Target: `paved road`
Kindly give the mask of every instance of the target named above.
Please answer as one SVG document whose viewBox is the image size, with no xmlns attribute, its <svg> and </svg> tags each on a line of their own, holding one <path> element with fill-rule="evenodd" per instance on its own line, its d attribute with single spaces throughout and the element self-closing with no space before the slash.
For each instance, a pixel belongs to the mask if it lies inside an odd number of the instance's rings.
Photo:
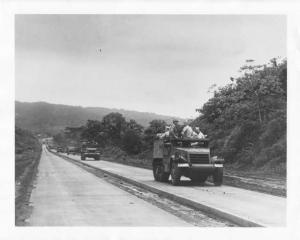
<svg viewBox="0 0 300 240">
<path fill-rule="evenodd" d="M 91 165 L 116 174 L 126 177 L 130 176 L 130 178 L 134 180 L 163 191 L 168 192 L 180 197 L 185 198 L 223 212 L 228 213 L 234 216 L 239 216 L 245 219 L 263 226 L 285 226 L 286 222 L 286 198 L 271 195 L 224 185 L 220 187 L 215 187 L 208 183 L 203 186 L 192 186 L 189 180 L 185 181 L 182 186 L 175 187 L 170 184 L 166 183 L 155 182 L 153 179 L 152 171 L 145 169 L 104 161 L 93 161 L 92 159 L 88 161 L 84 161 L 84 163 Z M 80 161 L 80 156 L 68 155 L 74 159 Z"/>
<path fill-rule="evenodd" d="M 36 185 L 32 192 L 30 201 L 33 207 L 32 215 L 28 220 L 29 225 L 36 226 L 191 226 L 186 222 L 177 217 L 118 188 L 74 165 L 54 155 L 43 148 L 43 150 L 36 181 Z"/>
</svg>

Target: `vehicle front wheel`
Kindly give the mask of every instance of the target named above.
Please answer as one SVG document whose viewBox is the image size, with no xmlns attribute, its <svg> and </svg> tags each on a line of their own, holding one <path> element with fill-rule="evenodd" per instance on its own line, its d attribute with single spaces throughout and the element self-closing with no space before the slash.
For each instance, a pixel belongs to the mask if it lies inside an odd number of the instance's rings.
<svg viewBox="0 0 300 240">
<path fill-rule="evenodd" d="M 164 168 L 163 164 L 157 164 L 157 163 L 153 165 L 153 171 L 154 179 L 157 181 L 163 182 L 167 182 L 169 178 L 170 173 L 164 172 Z"/>
<path fill-rule="evenodd" d="M 180 184 L 181 173 L 181 169 L 178 167 L 177 163 L 173 163 L 171 169 L 171 181 L 172 185 L 176 186 Z"/>
<path fill-rule="evenodd" d="M 213 181 L 215 186 L 219 186 L 222 185 L 223 181 L 223 168 L 217 168 L 214 173 L 213 176 Z"/>
</svg>

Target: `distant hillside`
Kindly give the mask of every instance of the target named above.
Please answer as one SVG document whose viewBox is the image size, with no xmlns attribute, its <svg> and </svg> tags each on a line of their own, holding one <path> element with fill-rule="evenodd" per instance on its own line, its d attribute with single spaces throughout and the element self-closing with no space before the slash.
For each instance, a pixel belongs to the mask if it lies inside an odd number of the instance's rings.
<svg viewBox="0 0 300 240">
<path fill-rule="evenodd" d="M 118 109 L 114 109 L 98 107 L 88 107 L 72 106 L 56 104 L 52 104 L 44 102 L 36 102 L 32 103 L 15 101 L 15 116 L 16 126 L 36 132 L 54 134 L 68 126 L 76 127 L 85 124 L 88 119 L 95 120 L 100 120 L 109 113 L 114 112 L 120 112 L 127 120 L 132 119 L 136 120 L 140 125 L 147 126 L 150 121 L 154 119 L 161 119 L 170 122 L 174 117 L 160 115 L 153 113 L 133 111 Z"/>
</svg>

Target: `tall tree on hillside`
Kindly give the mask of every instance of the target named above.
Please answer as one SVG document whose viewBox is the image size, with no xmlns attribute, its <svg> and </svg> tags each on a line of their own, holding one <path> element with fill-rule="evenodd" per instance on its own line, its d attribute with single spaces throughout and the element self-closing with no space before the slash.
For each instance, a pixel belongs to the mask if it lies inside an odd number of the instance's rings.
<svg viewBox="0 0 300 240">
<path fill-rule="evenodd" d="M 126 128 L 126 121 L 122 114 L 115 112 L 116 113 L 111 113 L 103 117 L 102 124 L 105 131 L 108 134 L 112 141 L 116 142 L 116 143 L 120 141 L 124 132 L 124 131 Z"/>
</svg>

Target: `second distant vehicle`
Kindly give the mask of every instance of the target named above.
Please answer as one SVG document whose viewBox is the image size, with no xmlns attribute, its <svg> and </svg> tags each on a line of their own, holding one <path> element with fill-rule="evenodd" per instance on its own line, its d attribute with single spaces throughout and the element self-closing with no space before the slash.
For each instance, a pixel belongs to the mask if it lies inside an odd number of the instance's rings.
<svg viewBox="0 0 300 240">
<path fill-rule="evenodd" d="M 64 148 L 62 147 L 57 147 L 56 149 L 57 153 L 63 153 L 64 152 Z"/>
<path fill-rule="evenodd" d="M 76 147 L 72 146 L 68 146 L 66 150 L 68 156 L 70 154 L 75 154 L 79 153 L 79 149 Z"/>
<path fill-rule="evenodd" d="M 101 153 L 99 147 L 94 145 L 86 145 L 86 144 L 82 146 L 81 151 L 81 160 L 86 160 L 86 158 L 94 158 L 96 160 L 100 160 L 100 157 Z"/>
</svg>

